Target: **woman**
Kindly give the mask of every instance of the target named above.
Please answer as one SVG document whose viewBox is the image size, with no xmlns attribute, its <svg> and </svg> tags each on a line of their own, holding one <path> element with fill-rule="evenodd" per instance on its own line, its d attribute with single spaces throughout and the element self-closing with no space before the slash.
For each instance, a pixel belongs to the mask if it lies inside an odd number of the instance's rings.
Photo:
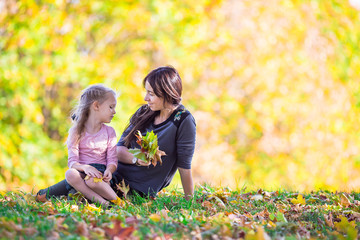
<svg viewBox="0 0 360 240">
<path fill-rule="evenodd" d="M 160 67 L 151 71 L 143 80 L 143 84 L 146 90 L 146 94 L 144 99 L 147 103 L 139 108 L 132 116 L 128 125 L 117 144 L 117 155 L 119 163 L 117 169 L 113 174 L 113 183 L 112 187 L 116 190 L 116 184 L 124 180 L 130 187 L 133 191 L 137 192 L 142 196 L 155 196 L 160 190 L 169 185 L 177 169 L 179 170 L 182 184 L 184 190 L 185 198 L 188 199 L 193 195 L 194 189 L 193 181 L 191 171 L 191 163 L 195 147 L 196 126 L 194 118 L 191 114 L 181 103 L 182 83 L 179 75 L 175 68 L 169 66 L 165 67 Z M 137 159 L 127 150 L 131 148 L 139 148 L 136 142 L 136 138 L 135 134 L 139 129 L 143 135 L 152 130 L 157 134 L 159 149 L 165 152 L 167 156 L 162 156 L 162 165 L 153 166 L 143 161 Z M 53 186 L 39 191 L 38 195 L 43 197 L 46 192 L 48 196 L 53 196 L 66 195 L 67 193 L 63 186 L 63 181 Z"/>
</svg>

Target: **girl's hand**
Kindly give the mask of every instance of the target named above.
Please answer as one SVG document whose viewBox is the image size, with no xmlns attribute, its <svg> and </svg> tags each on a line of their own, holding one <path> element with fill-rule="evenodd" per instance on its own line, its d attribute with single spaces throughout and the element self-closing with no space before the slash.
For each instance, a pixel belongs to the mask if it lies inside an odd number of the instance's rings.
<svg viewBox="0 0 360 240">
<path fill-rule="evenodd" d="M 91 177 L 102 178 L 102 176 L 101 172 L 96 169 L 95 167 L 88 165 L 87 165 L 83 167 L 83 169 L 86 175 L 89 175 Z"/>
<path fill-rule="evenodd" d="M 107 168 L 104 173 L 103 180 L 103 181 L 107 182 L 111 182 L 110 181 L 112 178 L 112 171 L 111 173 L 110 169 Z"/>
</svg>

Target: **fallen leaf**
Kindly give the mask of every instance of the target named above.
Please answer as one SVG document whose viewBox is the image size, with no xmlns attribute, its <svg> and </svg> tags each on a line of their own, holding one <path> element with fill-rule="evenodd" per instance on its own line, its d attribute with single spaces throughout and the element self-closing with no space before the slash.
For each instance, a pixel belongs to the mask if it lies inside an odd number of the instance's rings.
<svg viewBox="0 0 360 240">
<path fill-rule="evenodd" d="M 351 203 L 349 199 L 348 199 L 344 193 L 342 193 L 340 197 L 340 204 L 345 207 L 347 207 L 351 205 Z"/>
<path fill-rule="evenodd" d="M 171 220 L 169 216 L 168 215 L 169 210 L 167 209 L 163 209 L 161 210 L 160 211 L 160 215 L 166 220 Z"/>
<path fill-rule="evenodd" d="M 97 212 L 101 212 L 101 208 L 96 207 L 94 204 L 88 204 L 84 207 L 91 212 L 95 212 L 93 211 Z"/>
<path fill-rule="evenodd" d="M 59 233 L 56 231 L 52 231 L 47 235 L 46 239 L 49 240 L 58 240 L 60 237 Z"/>
<path fill-rule="evenodd" d="M 200 205 L 203 207 L 207 208 L 208 209 L 213 207 L 213 204 L 209 201 L 205 200 L 207 201 L 205 201 Z"/>
<path fill-rule="evenodd" d="M 22 233 L 24 233 L 27 237 L 28 235 L 28 237 L 33 235 L 37 233 L 38 232 L 36 228 L 32 227 L 26 227 L 28 228 L 24 228 L 22 231 Z"/>
<path fill-rule="evenodd" d="M 113 239 L 129 239 L 135 229 L 133 226 L 127 227 L 122 227 L 121 225 L 121 221 L 119 220 L 115 220 L 113 223 L 113 228 L 105 227 L 104 228 L 105 231 L 107 235 L 111 237 Z"/>
<path fill-rule="evenodd" d="M 324 217 L 326 225 L 330 227 L 334 227 L 333 218 L 331 213 L 328 215 L 324 214 Z"/>
<path fill-rule="evenodd" d="M 263 227 L 258 227 L 256 231 L 256 234 L 253 230 L 249 231 L 247 235 L 246 236 L 246 240 L 268 240 L 272 239 L 270 237 L 265 231 Z"/>
<path fill-rule="evenodd" d="M 259 194 L 258 194 L 251 196 L 251 198 L 249 199 L 254 200 L 263 200 L 263 195 Z"/>
<path fill-rule="evenodd" d="M 161 220 L 161 216 L 157 214 L 152 214 L 149 216 L 149 220 L 150 219 L 155 222 L 159 222 Z"/>
<path fill-rule="evenodd" d="M 95 183 L 104 181 L 103 180 L 103 178 L 91 177 L 90 175 L 86 175 L 86 178 L 85 176 L 84 180 L 88 180 L 92 178 L 93 178 L 93 182 Z"/>
<path fill-rule="evenodd" d="M 306 202 L 302 195 L 300 194 L 297 195 L 299 196 L 295 199 L 291 199 L 291 203 L 295 204 L 299 204 L 304 205 L 306 204 Z"/>
<path fill-rule="evenodd" d="M 340 217 L 341 221 L 339 222 L 335 222 L 334 224 L 336 229 L 340 232 L 347 234 L 349 240 L 350 239 L 356 239 L 357 237 L 358 232 L 356 228 L 356 224 L 355 221 L 353 221 L 349 222 L 347 218 L 343 216 Z"/>
<path fill-rule="evenodd" d="M 36 195 L 36 201 L 41 202 L 47 202 L 48 201 L 46 197 L 46 193 L 45 193 L 41 195 L 40 194 Z"/>
<path fill-rule="evenodd" d="M 8 230 L 3 230 L 1 233 L 3 237 L 4 235 L 5 239 L 15 239 L 16 233 L 17 232 L 6 231 Z"/>
<path fill-rule="evenodd" d="M 116 200 L 109 200 L 116 205 L 121 207 L 125 206 L 125 202 L 120 198 L 118 196 Z"/>
<path fill-rule="evenodd" d="M 116 185 L 118 190 L 122 192 L 123 193 L 125 200 L 127 197 L 127 195 L 130 189 L 129 185 L 126 185 L 124 181 L 124 178 L 120 183 Z"/>
<path fill-rule="evenodd" d="M 77 212 L 79 209 L 78 205 L 71 205 L 70 210 L 72 212 Z"/>
<path fill-rule="evenodd" d="M 130 216 L 132 217 L 127 217 L 125 220 L 126 224 L 130 225 L 134 224 L 138 222 L 138 218 L 135 216 Z"/>
<path fill-rule="evenodd" d="M 142 204 L 142 206 L 147 207 L 151 206 L 153 202 L 154 201 L 148 201 L 150 202 L 146 202 Z"/>
<path fill-rule="evenodd" d="M 96 227 L 92 229 L 90 235 L 97 235 L 93 237 L 95 238 L 93 239 L 97 239 L 102 238 L 105 236 L 105 230 L 101 228 L 97 227 Z"/>
<path fill-rule="evenodd" d="M 75 232 L 80 235 L 83 236 L 88 237 L 89 235 L 88 227 L 86 223 L 84 222 L 78 222 L 76 227 L 76 231 Z"/>
</svg>

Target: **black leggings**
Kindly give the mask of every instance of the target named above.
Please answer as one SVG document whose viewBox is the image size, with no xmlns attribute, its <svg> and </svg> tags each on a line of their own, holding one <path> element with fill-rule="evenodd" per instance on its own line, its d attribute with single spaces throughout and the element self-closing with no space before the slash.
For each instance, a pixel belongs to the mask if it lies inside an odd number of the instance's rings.
<svg viewBox="0 0 360 240">
<path fill-rule="evenodd" d="M 47 188 L 39 190 L 40 191 L 36 194 L 39 195 L 41 195 L 46 194 L 46 198 L 48 199 L 52 197 L 68 196 L 69 191 L 66 186 L 66 181 L 65 179 Z M 136 190 L 132 189 L 131 188 L 129 194 L 135 194 L 135 192 L 142 197 L 144 197 L 148 196 L 148 195 Z M 113 188 L 118 195 L 120 196 L 122 195 L 118 190 Z"/>
<path fill-rule="evenodd" d="M 46 194 L 46 198 L 54 197 L 67 196 L 69 192 L 69 191 L 66 187 L 66 180 L 63 180 L 45 189 L 42 189 L 36 194 L 41 195 Z"/>
</svg>

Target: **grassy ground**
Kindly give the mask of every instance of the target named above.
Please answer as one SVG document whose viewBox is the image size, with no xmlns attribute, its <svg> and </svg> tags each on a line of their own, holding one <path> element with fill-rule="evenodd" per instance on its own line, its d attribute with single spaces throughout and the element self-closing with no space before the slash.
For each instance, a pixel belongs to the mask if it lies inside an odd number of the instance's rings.
<svg viewBox="0 0 360 240">
<path fill-rule="evenodd" d="M 115 206 L 109 209 L 79 200 L 53 199 L 43 203 L 35 201 L 35 196 L 29 193 L 17 192 L 8 192 L 0 194 L 0 239 L 127 239 L 274 239 L 357 239 L 360 225 L 360 194 L 321 191 L 305 194 L 283 191 L 268 192 L 261 189 L 257 191 L 233 190 L 208 186 L 198 186 L 194 197 L 190 202 L 184 199 L 181 192 L 176 190 L 166 190 L 159 193 L 156 199 L 147 199 L 136 196 L 131 196 L 117 203 L 121 206 Z"/>
</svg>

